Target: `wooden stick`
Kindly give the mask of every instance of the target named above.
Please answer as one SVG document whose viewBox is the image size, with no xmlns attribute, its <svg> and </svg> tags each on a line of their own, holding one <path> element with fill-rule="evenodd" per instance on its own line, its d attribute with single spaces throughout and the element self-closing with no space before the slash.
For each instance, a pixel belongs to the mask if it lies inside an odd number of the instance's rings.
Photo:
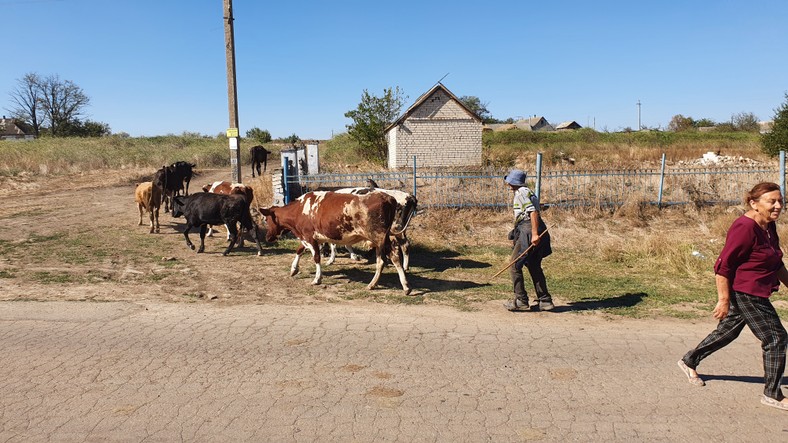
<svg viewBox="0 0 788 443">
<path fill-rule="evenodd" d="M 512 261 L 505 267 L 492 276 L 493 279 L 509 268 L 515 263 L 528 253 L 536 245 L 532 242 L 531 245 L 516 258 Z M 538 239 L 542 238 L 549 228 L 546 228 L 541 234 L 537 236 Z"/>
</svg>

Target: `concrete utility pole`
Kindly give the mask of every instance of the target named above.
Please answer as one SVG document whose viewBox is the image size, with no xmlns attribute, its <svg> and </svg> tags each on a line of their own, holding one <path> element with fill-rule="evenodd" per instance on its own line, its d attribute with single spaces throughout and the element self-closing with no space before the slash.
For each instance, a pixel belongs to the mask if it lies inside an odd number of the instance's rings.
<svg viewBox="0 0 788 443">
<path fill-rule="evenodd" d="M 641 103 L 639 99 L 637 103 L 638 113 L 638 124 L 637 129 L 639 132 L 642 128 L 641 123 Z"/>
<path fill-rule="evenodd" d="M 241 180 L 238 113 L 236 79 L 236 69 L 234 45 L 234 32 L 233 23 L 234 19 L 232 11 L 232 0 L 223 0 L 224 12 L 223 20 L 224 20 L 227 74 L 228 93 L 229 127 L 227 131 L 227 135 L 229 142 L 231 167 L 232 169 L 232 181 L 240 184 Z"/>
</svg>

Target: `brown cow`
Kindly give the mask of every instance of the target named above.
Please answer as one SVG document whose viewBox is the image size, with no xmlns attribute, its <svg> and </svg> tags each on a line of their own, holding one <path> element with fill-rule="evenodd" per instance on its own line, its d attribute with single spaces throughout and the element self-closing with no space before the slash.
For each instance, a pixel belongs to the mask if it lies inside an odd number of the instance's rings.
<svg viewBox="0 0 788 443">
<path fill-rule="evenodd" d="M 150 222 L 150 233 L 160 233 L 159 220 L 159 212 L 161 201 L 161 189 L 152 182 L 142 182 L 135 185 L 135 201 L 137 204 L 139 212 L 139 226 L 143 225 L 142 219 L 145 212 L 149 212 Z"/>
<path fill-rule="evenodd" d="M 367 288 L 372 289 L 376 286 L 384 265 L 384 252 L 397 269 L 402 287 L 406 295 L 411 291 L 408 284 L 399 254 L 399 247 L 392 245 L 390 233 L 397 209 L 396 198 L 384 193 L 372 193 L 365 195 L 342 194 L 333 192 L 315 192 L 306 194 L 284 207 L 261 208 L 261 212 L 266 218 L 268 242 L 272 242 L 289 229 L 301 242 L 291 266 L 291 276 L 297 274 L 300 257 L 307 247 L 312 254 L 316 267 L 316 274 L 312 284 L 316 285 L 320 284 L 322 277 L 319 248 L 321 243 L 332 243 L 340 245 L 350 245 L 364 241 L 369 242 L 376 252 L 376 273 Z"/>
</svg>

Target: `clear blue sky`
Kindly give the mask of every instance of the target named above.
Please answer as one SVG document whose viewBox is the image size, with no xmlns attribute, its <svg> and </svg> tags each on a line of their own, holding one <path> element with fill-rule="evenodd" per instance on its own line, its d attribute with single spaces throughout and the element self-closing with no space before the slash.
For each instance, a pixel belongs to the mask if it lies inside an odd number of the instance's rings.
<svg viewBox="0 0 788 443">
<path fill-rule="evenodd" d="M 345 112 L 356 108 L 365 89 L 379 97 L 385 88 L 400 86 L 407 96 L 406 108 L 448 73 L 442 83 L 457 96 L 478 96 L 495 118 L 543 116 L 553 123 L 570 120 L 608 132 L 637 126 L 639 100 L 642 126 L 665 128 L 674 114 L 727 122 L 733 113 L 752 112 L 761 120 L 770 120 L 788 88 L 788 0 L 756 1 L 501 1 L 497 2 L 406 0 L 396 2 L 356 1 L 280 1 L 234 0 L 238 98 L 241 135 L 254 126 L 269 130 L 275 138 L 296 134 L 303 139 L 325 139 L 347 130 Z M 144 136 L 197 132 L 214 136 L 229 127 L 222 0 L 0 0 L 4 54 L 0 69 L 0 112 L 8 115 L 9 94 L 26 73 L 56 74 L 79 85 L 91 99 L 86 118 L 110 124 L 112 131 Z"/>
</svg>

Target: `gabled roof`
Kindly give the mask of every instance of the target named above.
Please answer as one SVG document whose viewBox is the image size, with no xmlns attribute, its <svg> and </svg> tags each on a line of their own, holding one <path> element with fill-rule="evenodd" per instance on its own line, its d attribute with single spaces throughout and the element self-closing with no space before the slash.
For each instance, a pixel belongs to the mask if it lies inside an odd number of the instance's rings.
<svg viewBox="0 0 788 443">
<path fill-rule="evenodd" d="M 561 129 L 578 129 L 582 127 L 575 121 L 566 121 L 561 123 L 556 126 L 556 129 L 560 130 Z"/>
<path fill-rule="evenodd" d="M 449 96 L 453 100 L 459 104 L 465 111 L 475 119 L 481 122 L 481 118 L 472 111 L 444 86 L 439 82 L 425 93 L 418 98 L 414 104 L 407 109 L 405 113 L 392 123 L 386 127 L 384 132 L 388 132 L 392 128 L 408 118 L 419 106 L 432 96 L 436 91 L 441 90 Z"/>
<path fill-rule="evenodd" d="M 4 117 L 0 121 L 0 136 L 23 136 L 27 134 L 23 125 L 17 124 L 16 120 Z"/>
</svg>

